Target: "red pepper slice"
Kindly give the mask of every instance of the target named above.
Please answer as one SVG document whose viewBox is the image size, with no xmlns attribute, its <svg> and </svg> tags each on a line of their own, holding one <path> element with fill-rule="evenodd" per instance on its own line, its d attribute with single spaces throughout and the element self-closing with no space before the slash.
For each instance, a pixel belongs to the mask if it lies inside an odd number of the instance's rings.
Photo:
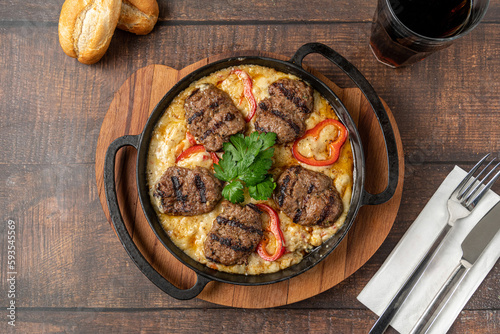
<svg viewBox="0 0 500 334">
<path fill-rule="evenodd" d="M 194 154 L 202 152 L 206 152 L 205 147 L 202 145 L 195 145 L 188 148 L 184 151 L 177 157 L 175 162 L 177 163 L 182 160 Z"/>
<path fill-rule="evenodd" d="M 347 138 L 348 134 L 347 130 L 344 125 L 340 122 L 336 120 L 332 119 L 327 119 L 317 124 L 314 128 L 309 130 L 300 138 L 295 141 L 293 145 L 292 152 L 295 158 L 299 161 L 309 165 L 316 166 L 326 166 L 330 165 L 334 163 L 338 160 L 340 153 L 341 148 L 345 142 Z M 322 130 L 328 125 L 332 125 L 336 127 L 339 133 L 336 139 L 329 142 L 329 157 L 325 160 L 318 160 L 313 157 L 315 156 L 309 158 L 304 156 L 299 152 L 298 147 L 299 142 L 304 139 L 308 137 L 318 138 Z"/>
<path fill-rule="evenodd" d="M 266 246 L 269 240 L 265 239 L 261 240 L 257 247 L 257 252 L 259 256 L 263 259 L 267 261 L 274 261 L 280 258 L 286 251 L 283 233 L 280 228 L 280 222 L 279 217 L 276 211 L 269 206 L 265 204 L 260 203 L 255 205 L 260 209 L 264 211 L 268 214 L 270 218 L 269 225 L 270 231 L 274 236 L 276 240 L 276 249 L 274 254 L 269 254 L 266 249 Z"/>
<path fill-rule="evenodd" d="M 182 160 L 187 158 L 193 154 L 199 153 L 201 152 L 205 152 L 209 153 L 212 159 L 215 164 L 218 164 L 219 160 L 218 156 L 213 152 L 207 152 L 204 146 L 202 145 L 195 145 L 190 147 L 184 151 L 177 157 L 175 162 L 177 163 Z"/>
<path fill-rule="evenodd" d="M 196 145 L 196 141 L 194 136 L 188 131 L 186 133 L 186 137 L 191 145 Z"/>
<path fill-rule="evenodd" d="M 219 163 L 219 159 L 215 152 L 209 152 L 213 161 L 213 163 L 218 165 Z"/>
<path fill-rule="evenodd" d="M 233 70 L 232 73 L 235 73 L 239 78 L 239 79 L 243 81 L 244 87 L 244 95 L 250 107 L 249 113 L 245 119 L 246 122 L 250 122 L 250 121 L 253 117 L 255 114 L 257 105 L 254 97 L 252 91 L 252 87 L 253 85 L 252 80 L 248 73 L 242 70 Z"/>
</svg>

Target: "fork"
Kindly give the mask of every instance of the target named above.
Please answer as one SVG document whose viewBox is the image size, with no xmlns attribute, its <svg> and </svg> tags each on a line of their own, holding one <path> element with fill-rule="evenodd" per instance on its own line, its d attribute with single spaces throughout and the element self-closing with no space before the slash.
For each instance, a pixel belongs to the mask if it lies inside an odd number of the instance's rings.
<svg viewBox="0 0 500 334">
<path fill-rule="evenodd" d="M 369 334 L 379 334 L 384 333 L 388 326 L 419 280 L 429 264 L 437 253 L 441 246 L 443 240 L 447 235 L 457 220 L 462 219 L 470 215 L 473 210 L 500 176 L 500 170 L 484 185 L 483 185 L 500 166 L 498 162 L 486 175 L 482 180 L 478 180 L 488 169 L 494 162 L 495 158 L 490 161 L 475 177 L 473 175 L 490 155 L 490 152 L 480 160 L 468 173 L 451 194 L 447 201 L 448 218 L 447 222 L 430 248 L 402 287 L 397 293 L 369 332 Z"/>
</svg>

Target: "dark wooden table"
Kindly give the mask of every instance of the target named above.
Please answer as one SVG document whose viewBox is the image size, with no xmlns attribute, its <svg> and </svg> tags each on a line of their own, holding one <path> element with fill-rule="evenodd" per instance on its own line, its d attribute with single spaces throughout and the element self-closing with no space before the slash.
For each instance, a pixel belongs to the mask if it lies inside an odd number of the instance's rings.
<svg viewBox="0 0 500 334">
<path fill-rule="evenodd" d="M 376 1 L 355 0 L 267 1 L 218 1 L 172 0 L 160 2 L 160 20 L 152 33 L 141 37 L 117 30 L 105 58 L 93 66 L 83 65 L 65 55 L 59 46 L 57 29 L 59 12 L 63 1 L 33 2 L 0 0 L 0 128 L 1 296 L 1 332 L 14 329 L 21 333 L 52 332 L 147 332 L 190 333 L 213 332 L 258 333 L 366 333 L 377 318 L 355 298 L 371 278 L 454 165 L 469 168 L 483 153 L 500 151 L 500 2 L 493 0 L 483 22 L 471 33 L 450 47 L 409 68 L 394 70 L 377 63 L 367 45 Z M 402 136 L 406 166 L 403 199 L 394 227 L 379 251 L 356 273 L 337 286 L 317 296 L 289 306 L 266 310 L 234 309 L 215 305 L 201 300 L 179 301 L 164 294 L 144 277 L 130 260 L 106 220 L 99 202 L 94 169 L 96 144 L 101 124 L 115 92 L 132 73 L 145 65 L 162 64 L 180 69 L 205 57 L 232 50 L 262 50 L 290 56 L 303 44 L 312 41 L 322 42 L 334 48 L 358 67 L 393 111 Z M 498 262 L 457 318 L 450 333 L 494 333 L 500 328 L 500 270 Z M 7 258 L 9 222 L 16 227 L 15 329 L 7 324 L 10 304 Z M 342 87 L 351 87 L 351 83 L 321 57 L 311 56 L 306 61 Z"/>
</svg>

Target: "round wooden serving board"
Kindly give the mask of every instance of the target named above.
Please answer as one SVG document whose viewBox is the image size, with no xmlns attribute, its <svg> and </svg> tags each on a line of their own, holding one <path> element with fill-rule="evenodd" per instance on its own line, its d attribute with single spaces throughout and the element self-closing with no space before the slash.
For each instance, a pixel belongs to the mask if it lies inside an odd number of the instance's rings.
<svg viewBox="0 0 500 334">
<path fill-rule="evenodd" d="M 386 106 L 397 139 L 399 158 L 399 184 L 395 195 L 390 201 L 382 205 L 362 207 L 349 233 L 338 247 L 324 260 L 308 271 L 287 281 L 263 286 L 243 286 L 212 282 L 208 284 L 198 298 L 214 303 L 233 307 L 256 308 L 276 307 L 297 302 L 316 295 L 334 286 L 355 272 L 375 253 L 389 233 L 397 214 L 401 199 L 404 174 L 404 163 L 402 145 L 398 129 L 392 114 Z M 106 216 L 110 220 L 104 193 L 103 170 L 105 153 L 110 143 L 115 139 L 124 135 L 135 135 L 141 133 L 153 108 L 174 84 L 194 70 L 209 63 L 232 56 L 251 55 L 265 56 L 285 60 L 289 58 L 274 54 L 252 51 L 237 54 L 229 53 L 207 58 L 179 71 L 163 65 L 152 65 L 142 68 L 129 77 L 116 93 L 103 122 L 96 150 L 96 176 L 100 200 Z M 181 288 L 190 288 L 196 280 L 196 274 L 174 258 L 155 236 L 144 215 L 138 198 L 135 173 L 136 155 L 135 149 L 128 147 L 119 151 L 116 158 L 116 180 L 119 203 L 125 223 L 136 244 L 142 253 L 158 272 L 175 285 Z M 366 159 L 366 189 L 373 194 L 384 189 L 387 183 L 387 161 L 383 137 L 375 116 L 359 89 L 355 88 L 341 89 L 318 72 L 308 67 L 308 70 L 329 85 L 342 101 L 357 125 L 362 138 Z"/>
</svg>

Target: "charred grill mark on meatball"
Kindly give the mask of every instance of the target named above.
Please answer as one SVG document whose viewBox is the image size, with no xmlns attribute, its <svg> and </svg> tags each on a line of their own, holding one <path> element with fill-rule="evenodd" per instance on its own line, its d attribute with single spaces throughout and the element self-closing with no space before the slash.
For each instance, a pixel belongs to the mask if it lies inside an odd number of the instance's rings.
<svg viewBox="0 0 500 334">
<path fill-rule="evenodd" d="M 327 204 L 324 207 L 319 218 L 316 222 L 315 224 L 318 225 L 322 225 L 322 224 L 325 220 L 330 212 L 331 206 L 334 202 L 334 200 L 335 200 L 333 196 L 330 196 L 329 195 Z"/>
<path fill-rule="evenodd" d="M 198 138 L 202 141 L 207 138 L 207 137 L 213 133 L 212 129 L 208 129 L 208 130 L 204 132 L 202 136 L 201 136 Z"/>
<path fill-rule="evenodd" d="M 206 196 L 205 194 L 206 188 L 204 183 L 199 175 L 196 175 L 195 178 L 195 184 L 200 196 L 200 202 L 202 203 L 206 203 Z"/>
<path fill-rule="evenodd" d="M 189 132 L 196 138 L 199 143 L 204 145 L 207 150 L 213 152 L 222 149 L 223 143 L 228 141 L 230 136 L 244 131 L 245 127 L 245 122 L 242 114 L 234 104 L 230 96 L 225 92 L 210 84 L 205 84 L 199 88 L 197 88 L 185 99 L 184 106 Z"/>
<path fill-rule="evenodd" d="M 246 205 L 248 206 L 246 207 L 248 207 L 260 214 L 261 213 L 263 212 L 255 205 L 256 204 L 250 203 Z"/>
<path fill-rule="evenodd" d="M 153 189 L 153 194 L 158 200 L 158 205 L 160 212 L 170 215 L 182 215 L 191 216 L 209 212 L 216 206 L 222 197 L 222 184 L 207 168 L 199 167 L 192 169 L 174 166 L 168 168 L 164 173 Z"/>
<path fill-rule="evenodd" d="M 268 111 L 268 109 L 269 109 L 267 104 L 263 102 L 260 102 L 258 105 L 258 107 L 264 111 Z"/>
<path fill-rule="evenodd" d="M 274 115 L 286 122 L 293 130 L 297 135 L 298 137 L 302 132 L 300 128 L 299 125 L 298 125 L 287 117 L 287 116 L 278 110 L 274 109 L 273 108 L 270 112 Z"/>
<path fill-rule="evenodd" d="M 301 220 L 302 215 L 305 210 L 306 210 L 308 201 L 311 199 L 311 196 L 306 196 L 303 199 L 302 206 L 298 208 L 297 209 L 293 218 L 293 222 L 295 223 L 299 223 Z M 297 178 L 294 182 L 291 188 L 295 187 L 295 184 L 298 182 L 299 178 Z M 311 188 L 311 186 L 308 187 L 307 193 L 308 195 L 310 194 L 309 191 Z M 296 172 L 295 170 L 296 175 L 301 174 Z M 312 185 L 313 187 L 315 186 L 313 185 Z"/>
<path fill-rule="evenodd" d="M 255 130 L 261 133 L 266 132 L 266 129 L 262 127 L 260 127 L 258 123 L 255 123 L 254 126 L 255 126 Z"/>
<path fill-rule="evenodd" d="M 177 200 L 183 203 L 186 201 L 187 197 L 187 195 L 183 195 L 181 191 L 181 185 L 179 181 L 179 178 L 175 176 L 171 176 L 173 187 Z"/>
<path fill-rule="evenodd" d="M 292 169 L 294 169 L 295 177 L 292 177 L 291 179 L 292 183 L 291 183 L 289 188 L 291 189 L 295 188 L 296 183 L 299 182 L 300 166 L 293 166 Z"/>
<path fill-rule="evenodd" d="M 314 101 L 313 89 L 302 81 L 285 78 L 278 80 L 270 85 L 268 89 L 270 97 L 266 98 L 259 102 L 256 114 L 255 129 L 260 132 L 275 132 L 277 135 L 277 143 L 285 143 L 290 142 L 302 136 L 306 129 L 305 121 L 313 111 Z"/>
<path fill-rule="evenodd" d="M 291 218 L 293 222 L 304 226 L 319 225 L 324 227 L 333 225 L 343 212 L 343 204 L 340 195 L 336 189 L 331 178 L 319 172 L 312 171 L 299 166 L 293 166 L 285 170 L 278 179 L 276 189 L 273 196 L 278 205 L 283 212 Z"/>
<path fill-rule="evenodd" d="M 204 132 L 202 136 L 201 135 L 200 140 L 204 140 L 210 135 L 217 132 L 218 128 L 219 129 L 227 122 L 234 120 L 236 117 L 235 115 L 231 113 L 227 113 L 223 120 L 214 124 L 211 128 Z"/>
<path fill-rule="evenodd" d="M 200 111 L 195 113 L 190 117 L 188 118 L 187 123 L 190 124 L 197 118 L 203 116 L 204 112 L 202 111 Z"/>
<path fill-rule="evenodd" d="M 302 214 L 302 209 L 298 208 L 300 209 L 297 209 L 294 218 L 293 216 L 293 221 L 294 223 L 298 223 Z"/>
<path fill-rule="evenodd" d="M 302 98 L 296 95 L 297 94 L 293 90 L 288 88 L 283 82 L 279 82 L 274 85 L 278 88 L 282 95 L 292 102 L 297 108 L 299 111 L 308 114 L 312 113 L 312 108 L 309 108 L 307 104 L 307 99 L 310 97 L 306 94 L 304 94 Z"/>
<path fill-rule="evenodd" d="M 249 205 L 243 207 L 239 205 L 224 201 L 222 205 L 223 212 L 214 220 L 213 225 L 204 242 L 204 249 L 205 257 L 210 261 L 227 265 L 242 264 L 246 263 L 249 255 L 255 250 L 263 235 L 260 211 L 255 206 Z"/>
<path fill-rule="evenodd" d="M 232 113 L 227 113 L 224 119 L 227 122 L 234 120 L 237 117 Z"/>
<path fill-rule="evenodd" d="M 258 229 L 252 226 L 248 226 L 236 220 L 232 220 L 224 218 L 225 217 L 218 216 L 216 219 L 219 224 L 222 224 L 234 227 L 236 227 L 249 232 L 252 233 L 256 233 L 260 235 L 264 235 L 261 229 Z"/>
<path fill-rule="evenodd" d="M 209 129 L 203 133 L 202 136 L 201 136 L 198 138 L 202 141 L 206 139 L 207 137 L 213 133 L 212 129 Z"/>
<path fill-rule="evenodd" d="M 252 246 L 244 247 L 235 240 L 231 238 L 225 238 L 218 236 L 215 234 L 211 234 L 210 237 L 213 240 L 227 247 L 228 247 L 237 252 L 249 252 L 253 251 L 254 247 Z"/>
<path fill-rule="evenodd" d="M 216 262 L 216 260 L 215 259 L 211 257 L 206 254 L 205 255 L 205 256 L 207 260 L 212 262 Z"/>
<path fill-rule="evenodd" d="M 280 187 L 278 201 L 278 205 L 281 206 L 283 205 L 284 197 L 285 199 L 288 184 L 290 180 L 290 176 L 288 175 L 286 175 L 284 179 L 283 179 Z"/>
</svg>

